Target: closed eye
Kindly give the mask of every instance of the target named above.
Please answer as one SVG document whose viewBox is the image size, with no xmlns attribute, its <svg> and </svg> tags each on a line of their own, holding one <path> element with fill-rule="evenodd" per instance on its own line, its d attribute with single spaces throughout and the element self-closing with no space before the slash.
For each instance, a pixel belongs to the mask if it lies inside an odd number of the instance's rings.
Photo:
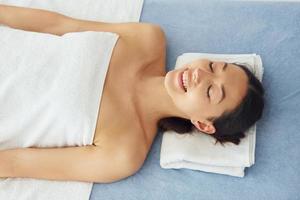
<svg viewBox="0 0 300 200">
<path fill-rule="evenodd" d="M 209 65 L 211 72 L 215 73 L 214 72 L 214 71 L 212 66 L 213 62 L 209 62 Z M 209 93 L 210 89 L 212 86 L 213 85 L 210 85 L 207 90 L 207 96 L 210 100 L 210 97 Z"/>
<path fill-rule="evenodd" d="M 209 62 L 209 65 L 211 72 L 215 73 L 214 72 L 213 67 L 212 66 L 213 62 Z M 209 91 L 212 86 L 213 85 L 210 85 L 207 90 L 207 97 L 210 99 Z"/>
<path fill-rule="evenodd" d="M 213 62 L 210 62 L 209 65 L 210 68 L 213 73 L 214 73 L 213 67 L 212 66 Z"/>
<path fill-rule="evenodd" d="M 210 96 L 209 93 L 210 89 L 212 86 L 213 85 L 210 85 L 207 90 L 207 96 L 210 100 Z"/>
</svg>

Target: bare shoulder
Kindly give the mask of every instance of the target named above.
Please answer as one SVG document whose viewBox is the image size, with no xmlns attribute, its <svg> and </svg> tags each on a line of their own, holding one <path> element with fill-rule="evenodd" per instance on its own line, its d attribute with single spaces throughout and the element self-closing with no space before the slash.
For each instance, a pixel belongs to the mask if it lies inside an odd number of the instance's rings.
<svg viewBox="0 0 300 200">
<path fill-rule="evenodd" d="M 106 30 L 112 31 L 120 36 L 118 41 L 116 45 L 115 52 L 116 57 L 115 60 L 122 60 L 123 65 L 125 60 L 128 66 L 132 66 L 139 71 L 143 71 L 147 68 L 152 71 L 156 71 L 160 73 L 164 73 L 165 69 L 166 51 L 166 37 L 164 32 L 162 28 L 156 24 L 146 23 L 121 23 L 117 24 L 113 24 L 112 27 Z"/>
<path fill-rule="evenodd" d="M 161 26 L 157 25 L 158 24 L 145 23 L 141 23 L 141 26 L 142 24 L 144 30 L 144 34 L 143 38 L 147 40 L 144 41 L 149 45 L 153 45 L 153 47 L 160 48 L 165 47 L 166 43 L 166 36 L 164 31 Z"/>
<path fill-rule="evenodd" d="M 135 43 L 140 43 L 136 45 L 139 52 L 137 54 L 141 56 L 137 59 L 145 61 L 144 62 L 148 67 L 148 69 L 156 74 L 165 74 L 166 50 L 166 46 L 167 42 L 165 33 L 163 29 L 159 25 L 147 23 L 146 24 L 142 24 L 143 34 L 140 34 L 140 36 L 139 40 L 137 40 L 133 38 L 132 42 Z"/>
<path fill-rule="evenodd" d="M 144 40 L 145 50 L 149 52 L 154 58 L 158 58 L 158 59 L 165 56 L 166 48 L 166 36 L 164 30 L 159 25 L 153 24 L 147 24 L 147 30 L 145 30 L 146 34 L 144 36 Z M 148 51 L 151 50 L 151 52 Z"/>
<path fill-rule="evenodd" d="M 159 25 L 150 23 L 132 23 L 121 33 L 120 38 L 122 39 L 127 43 L 127 47 L 132 48 L 135 52 L 133 53 L 136 53 L 142 57 L 147 59 L 152 62 L 165 57 L 166 47 L 166 38 L 165 34 L 163 30 Z"/>
</svg>

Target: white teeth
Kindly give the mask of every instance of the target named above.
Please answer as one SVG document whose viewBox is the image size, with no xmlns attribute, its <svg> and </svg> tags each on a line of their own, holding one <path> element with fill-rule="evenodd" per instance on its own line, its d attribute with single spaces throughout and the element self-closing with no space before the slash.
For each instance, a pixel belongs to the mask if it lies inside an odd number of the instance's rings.
<svg viewBox="0 0 300 200">
<path fill-rule="evenodd" d="M 185 85 L 184 78 L 183 80 L 184 74 L 185 73 L 182 73 L 181 82 L 186 93 L 186 90 L 187 92 Z"/>
<path fill-rule="evenodd" d="M 183 76 L 183 85 L 185 89 L 186 91 L 187 89 L 187 87 L 188 83 L 187 85 L 188 79 L 187 75 L 184 71 Z"/>
</svg>

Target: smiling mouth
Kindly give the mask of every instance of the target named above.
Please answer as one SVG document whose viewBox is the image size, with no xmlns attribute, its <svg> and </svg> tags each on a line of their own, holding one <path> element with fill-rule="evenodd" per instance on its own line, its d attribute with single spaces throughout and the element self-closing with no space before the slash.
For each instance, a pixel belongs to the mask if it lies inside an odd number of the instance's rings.
<svg viewBox="0 0 300 200">
<path fill-rule="evenodd" d="M 178 82 L 181 89 L 185 92 L 187 92 L 187 91 L 184 85 L 183 78 L 183 73 L 188 69 L 186 69 L 180 73 L 178 78 Z"/>
<path fill-rule="evenodd" d="M 188 81 L 188 75 L 187 75 L 188 71 L 186 74 L 183 73 L 182 78 L 183 86 L 185 90 L 186 91 L 187 91 Z M 185 74 L 186 76 L 184 76 Z"/>
</svg>

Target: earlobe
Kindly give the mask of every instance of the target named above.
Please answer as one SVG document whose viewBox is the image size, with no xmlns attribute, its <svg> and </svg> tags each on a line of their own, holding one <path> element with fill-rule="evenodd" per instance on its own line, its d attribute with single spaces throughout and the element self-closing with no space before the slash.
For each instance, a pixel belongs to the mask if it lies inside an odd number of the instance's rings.
<svg viewBox="0 0 300 200">
<path fill-rule="evenodd" d="M 214 134 L 215 132 L 215 127 L 211 124 L 210 123 L 209 127 L 206 132 L 208 134 Z"/>
<path fill-rule="evenodd" d="M 205 133 L 210 134 L 214 134 L 216 130 L 215 129 L 214 125 L 209 122 L 206 122 L 202 121 L 204 122 L 193 120 L 191 120 L 191 121 L 198 130 Z"/>
</svg>

